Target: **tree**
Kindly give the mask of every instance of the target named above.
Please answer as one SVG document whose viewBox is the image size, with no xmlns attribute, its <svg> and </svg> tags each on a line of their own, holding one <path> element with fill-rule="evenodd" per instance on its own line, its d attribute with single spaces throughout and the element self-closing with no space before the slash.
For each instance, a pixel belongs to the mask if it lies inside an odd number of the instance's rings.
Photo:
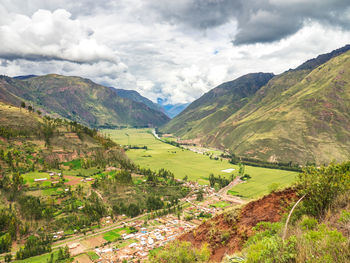
<svg viewBox="0 0 350 263">
<path fill-rule="evenodd" d="M 203 196 L 203 191 L 201 190 L 199 190 L 196 195 L 196 200 L 199 201 L 203 201 L 204 197 Z"/>
<path fill-rule="evenodd" d="M 26 106 L 25 102 L 22 101 L 21 104 L 21 108 L 25 108 Z"/>
<path fill-rule="evenodd" d="M 215 184 L 216 181 L 213 173 L 212 172 L 209 176 L 210 187 L 214 188 Z"/>
<path fill-rule="evenodd" d="M 9 254 L 5 255 L 5 259 L 4 257 L 5 261 L 6 262 L 11 262 L 12 258 L 12 254 Z"/>
</svg>

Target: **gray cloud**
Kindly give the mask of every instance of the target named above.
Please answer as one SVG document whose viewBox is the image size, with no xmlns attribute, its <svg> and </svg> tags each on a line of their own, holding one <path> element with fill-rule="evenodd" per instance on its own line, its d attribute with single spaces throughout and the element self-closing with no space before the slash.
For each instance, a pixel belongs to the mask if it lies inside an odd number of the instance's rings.
<svg viewBox="0 0 350 263">
<path fill-rule="evenodd" d="M 348 1 L 328 0 L 181 0 L 144 1 L 136 0 L 106 0 L 102 1 L 90 0 L 34 0 L 30 1 L 12 0 L 2 0 L 0 4 L 0 74 L 15 75 L 56 73 L 67 75 L 78 75 L 108 86 L 135 90 L 154 101 L 158 98 L 166 99 L 172 103 L 190 102 L 220 83 L 233 79 L 247 73 L 260 71 L 279 73 L 303 62 L 321 53 L 328 52 L 347 43 L 350 38 L 349 26 L 350 16 Z"/>
<path fill-rule="evenodd" d="M 178 1 L 166 0 L 158 2 L 151 1 L 149 5 L 160 13 L 163 19 L 169 23 L 184 24 L 196 28 L 205 29 L 219 26 L 231 20 L 237 21 L 238 33 L 233 39 L 233 43 L 237 45 L 271 42 L 284 38 L 293 34 L 302 28 L 305 22 L 310 21 L 315 21 L 326 24 L 330 26 L 337 26 L 346 29 L 350 28 L 349 9 L 350 4 L 348 0 L 258 0 L 239 0 L 235 1 L 225 0 L 186 0 Z"/>
</svg>

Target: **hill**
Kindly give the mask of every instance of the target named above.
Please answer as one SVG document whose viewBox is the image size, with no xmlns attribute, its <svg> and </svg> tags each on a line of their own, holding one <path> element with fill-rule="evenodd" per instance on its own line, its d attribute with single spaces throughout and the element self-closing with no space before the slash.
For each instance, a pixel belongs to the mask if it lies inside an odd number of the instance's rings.
<svg viewBox="0 0 350 263">
<path fill-rule="evenodd" d="M 334 159 L 339 161 L 347 159 L 350 152 L 349 147 L 350 135 L 349 130 L 350 118 L 349 114 L 350 100 L 349 67 L 350 45 L 343 48 L 309 61 L 294 70 L 290 70 L 272 78 L 267 84 L 259 89 L 247 99 L 243 97 L 247 102 L 238 104 L 233 111 L 223 110 L 222 104 L 231 105 L 225 103 L 227 95 L 213 97 L 219 87 L 206 94 L 192 104 L 181 114 L 175 118 L 165 126 L 164 131 L 177 134 L 187 139 L 199 139 L 201 143 L 229 150 L 236 155 L 248 159 L 275 162 L 287 162 L 292 161 L 302 164 L 309 162 L 321 164 L 329 162 Z M 217 103 L 221 107 L 213 106 L 206 102 L 212 97 L 211 104 Z M 181 121 L 186 125 L 181 128 Z"/>
<path fill-rule="evenodd" d="M 188 138 L 193 138 L 196 136 L 203 136 L 209 132 L 248 102 L 252 95 L 270 80 L 274 75 L 270 73 L 252 73 L 254 74 L 249 74 L 232 81 L 224 83 L 213 89 L 189 105 L 181 114 L 176 117 L 163 128 L 169 132 L 174 132 L 178 135 Z"/>
<path fill-rule="evenodd" d="M 165 104 L 161 106 L 169 117 L 172 118 L 176 117 L 178 115 L 187 108 L 188 105 L 190 105 L 190 103 L 178 103 L 176 104 Z"/>
<path fill-rule="evenodd" d="M 71 161 L 77 158 L 84 158 L 88 156 L 92 157 L 96 151 L 105 151 L 107 148 L 114 147 L 122 159 L 127 159 L 122 150 L 115 146 L 116 144 L 100 135 L 96 130 L 90 129 L 79 124 L 60 119 L 53 119 L 49 117 L 42 117 L 37 113 L 25 108 L 20 108 L 0 102 L 0 174 L 4 173 L 8 174 L 11 172 L 17 171 L 21 173 L 33 171 L 36 169 L 53 169 L 58 168 L 58 163 Z"/>
<path fill-rule="evenodd" d="M 53 74 L 49 75 L 18 79 L 10 78 L 3 75 L 0 79 L 0 100 L 18 106 L 24 101 L 45 112 L 69 119 L 92 127 L 111 127 L 131 125 L 132 126 L 158 126 L 163 124 L 170 119 L 163 113 L 150 108 L 144 104 L 120 97 L 110 89 L 97 84 L 88 79 L 77 77 L 70 77 Z"/>
<path fill-rule="evenodd" d="M 152 109 L 156 111 L 164 112 L 163 108 L 159 105 L 154 103 L 150 100 L 148 98 L 144 97 L 137 92 L 138 91 L 132 90 L 118 89 L 111 87 L 111 90 L 115 91 L 118 96 L 124 98 L 129 99 L 133 101 L 145 104 L 147 106 Z"/>
</svg>

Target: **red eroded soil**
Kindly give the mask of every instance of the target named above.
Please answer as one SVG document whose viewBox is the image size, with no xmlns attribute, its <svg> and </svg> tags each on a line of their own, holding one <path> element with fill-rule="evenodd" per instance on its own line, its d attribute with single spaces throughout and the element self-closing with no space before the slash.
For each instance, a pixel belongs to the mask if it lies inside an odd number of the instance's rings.
<svg viewBox="0 0 350 263">
<path fill-rule="evenodd" d="M 179 237 L 180 241 L 189 241 L 196 247 L 200 247 L 206 242 L 211 250 L 211 260 L 215 262 L 220 262 L 224 256 L 241 250 L 244 243 L 253 233 L 252 228 L 262 221 L 274 222 L 278 222 L 286 211 L 286 208 L 297 199 L 295 190 L 291 189 L 287 189 L 280 192 L 272 193 L 258 200 L 249 203 L 234 212 L 232 211 L 222 213 L 207 221 L 202 224 L 197 228 Z"/>
<path fill-rule="evenodd" d="M 65 179 L 66 179 L 69 181 L 64 183 L 66 185 L 76 185 L 80 183 L 81 183 L 82 178 L 78 177 L 65 175 L 64 178 Z"/>
</svg>

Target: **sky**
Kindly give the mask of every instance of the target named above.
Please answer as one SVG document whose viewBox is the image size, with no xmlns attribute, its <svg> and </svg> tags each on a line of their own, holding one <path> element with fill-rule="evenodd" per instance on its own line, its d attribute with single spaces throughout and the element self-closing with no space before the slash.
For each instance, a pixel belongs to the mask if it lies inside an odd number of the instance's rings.
<svg viewBox="0 0 350 263">
<path fill-rule="evenodd" d="M 271 72 L 278 74 L 295 67 L 320 54 L 329 52 L 350 43 L 350 0 L 142 0 L 0 0 L 0 74 L 11 76 L 34 74 L 39 75 L 54 73 L 70 76 L 79 76 L 91 79 L 97 83 L 118 88 L 135 90 L 155 102 L 160 98 L 174 104 L 191 102 L 221 83 L 251 72 Z"/>
</svg>

